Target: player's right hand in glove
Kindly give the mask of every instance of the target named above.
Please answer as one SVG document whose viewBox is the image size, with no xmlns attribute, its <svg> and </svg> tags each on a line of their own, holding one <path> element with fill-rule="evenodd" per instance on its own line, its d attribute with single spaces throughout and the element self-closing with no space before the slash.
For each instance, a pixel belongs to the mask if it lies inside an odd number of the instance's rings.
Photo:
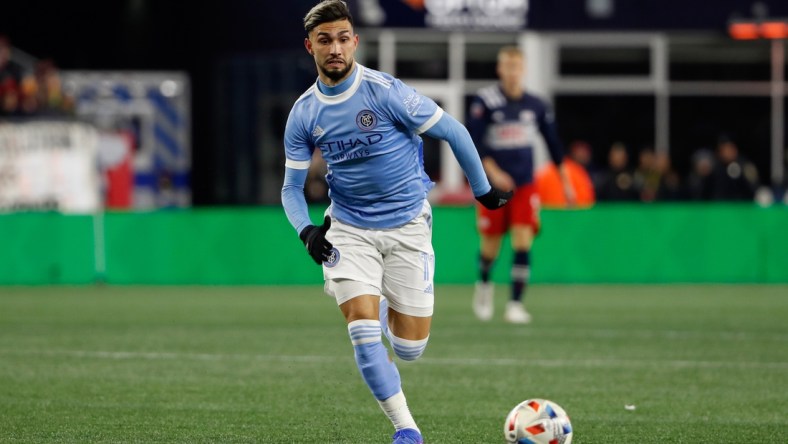
<svg viewBox="0 0 788 444">
<path fill-rule="evenodd" d="M 330 216 L 325 216 L 324 223 L 320 226 L 310 225 L 304 228 L 299 235 L 307 250 L 312 259 L 319 265 L 328 260 L 331 254 L 333 246 L 330 242 L 326 240 L 326 234 L 329 229 L 331 224 L 331 220 Z"/>
<path fill-rule="evenodd" d="M 513 191 L 504 192 L 493 187 L 489 192 L 480 196 L 476 196 L 476 200 L 480 202 L 485 208 L 492 210 L 502 207 L 513 197 L 514 193 Z"/>
</svg>

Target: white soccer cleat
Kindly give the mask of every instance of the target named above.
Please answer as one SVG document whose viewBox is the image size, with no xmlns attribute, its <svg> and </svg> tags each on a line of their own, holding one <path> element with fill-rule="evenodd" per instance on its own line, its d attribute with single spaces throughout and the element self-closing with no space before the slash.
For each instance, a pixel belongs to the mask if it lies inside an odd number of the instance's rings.
<svg viewBox="0 0 788 444">
<path fill-rule="evenodd" d="M 493 303 L 494 291 L 494 287 L 492 283 L 477 282 L 475 287 L 473 303 L 473 309 L 477 318 L 483 321 L 487 321 L 492 320 L 494 308 Z"/>
<path fill-rule="evenodd" d="M 530 323 L 531 319 L 531 315 L 526 311 L 522 302 L 518 301 L 510 301 L 507 303 L 506 310 L 504 316 L 504 320 L 509 323 L 520 324 L 525 324 Z"/>
</svg>

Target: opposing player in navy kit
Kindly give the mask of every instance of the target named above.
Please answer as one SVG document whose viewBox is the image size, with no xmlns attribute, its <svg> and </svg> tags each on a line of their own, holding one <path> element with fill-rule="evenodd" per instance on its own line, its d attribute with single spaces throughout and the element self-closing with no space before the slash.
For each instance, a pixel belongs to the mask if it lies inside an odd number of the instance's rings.
<svg viewBox="0 0 788 444">
<path fill-rule="evenodd" d="M 522 86 L 525 69 L 524 55 L 517 47 L 507 46 L 499 50 L 497 64 L 498 84 L 481 89 L 471 102 L 467 126 L 478 150 L 488 177 L 494 187 L 516 190 L 512 201 L 504 210 L 493 212 L 479 205 L 477 213 L 477 225 L 481 238 L 481 248 L 479 261 L 480 279 L 476 285 L 473 303 L 474 312 L 479 319 L 486 321 L 493 317 L 493 285 L 490 281 L 491 268 L 499 254 L 503 235 L 509 230 L 514 254 L 511 276 L 511 295 L 504 314 L 505 321 L 515 323 L 529 323 L 531 318 L 522 301 L 530 273 L 529 251 L 539 227 L 538 213 L 539 199 L 534 187 L 534 145 L 539 132 L 543 136 L 553 162 L 559 166 L 564 192 L 570 205 L 574 200 L 574 193 L 567 174 L 562 166 L 563 150 L 557 132 L 552 113 L 547 104 L 537 97 L 525 92 Z"/>
<path fill-rule="evenodd" d="M 387 74 L 367 68 L 355 62 L 354 56 L 359 40 L 353 29 L 353 20 L 344 1 L 326 0 L 313 7 L 304 18 L 306 50 L 314 57 L 319 79 L 295 103 L 288 118 L 285 131 L 286 170 L 282 193 L 283 206 L 288 217 L 315 263 L 322 264 L 326 293 L 334 297 L 346 320 L 358 367 L 364 380 L 395 428 L 394 444 L 423 443 L 421 433 L 408 408 L 396 364 L 390 360 L 381 336 L 386 336 L 395 354 L 403 360 L 415 360 L 424 352 L 429 337 L 434 301 L 433 275 L 435 258 L 431 241 L 432 219 L 426 196 L 433 184 L 424 172 L 421 134 L 447 140 L 464 171 L 478 201 L 488 209 L 504 206 L 513 194 L 491 187 L 469 133 L 457 120 L 445 113 L 435 102 Z M 321 226 L 314 226 L 309 218 L 303 188 L 314 149 L 319 149 L 328 166 L 326 175 L 331 203 Z"/>
</svg>

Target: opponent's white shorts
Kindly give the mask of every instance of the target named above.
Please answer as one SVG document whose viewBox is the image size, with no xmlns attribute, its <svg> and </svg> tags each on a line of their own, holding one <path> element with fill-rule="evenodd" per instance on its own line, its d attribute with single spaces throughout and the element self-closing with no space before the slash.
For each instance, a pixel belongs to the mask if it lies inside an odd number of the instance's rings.
<svg viewBox="0 0 788 444">
<path fill-rule="evenodd" d="M 389 307 L 402 314 L 420 317 L 428 317 L 433 315 L 434 297 L 433 275 L 434 271 L 434 251 L 432 245 L 432 218 L 430 205 L 425 201 L 422 213 L 404 226 L 392 229 L 364 229 L 345 224 L 332 218 L 331 227 L 325 238 L 335 246 L 331 259 L 323 264 L 326 294 L 335 297 L 338 306 L 357 296 L 366 294 L 386 296 Z"/>
</svg>

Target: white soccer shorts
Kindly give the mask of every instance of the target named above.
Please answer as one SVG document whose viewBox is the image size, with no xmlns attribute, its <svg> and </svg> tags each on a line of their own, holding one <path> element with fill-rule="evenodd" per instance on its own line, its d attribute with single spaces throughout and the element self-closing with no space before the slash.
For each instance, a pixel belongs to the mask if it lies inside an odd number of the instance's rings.
<svg viewBox="0 0 788 444">
<path fill-rule="evenodd" d="M 432 217 L 430 204 L 425 201 L 422 212 L 407 224 L 393 229 L 364 229 L 345 224 L 332 218 L 331 227 L 326 237 L 334 246 L 331 259 L 323 264 L 326 294 L 335 297 L 338 306 L 357 296 L 368 294 L 385 296 L 391 309 L 403 314 L 420 317 L 432 317 L 434 304 L 434 251 L 432 245 Z"/>
</svg>

